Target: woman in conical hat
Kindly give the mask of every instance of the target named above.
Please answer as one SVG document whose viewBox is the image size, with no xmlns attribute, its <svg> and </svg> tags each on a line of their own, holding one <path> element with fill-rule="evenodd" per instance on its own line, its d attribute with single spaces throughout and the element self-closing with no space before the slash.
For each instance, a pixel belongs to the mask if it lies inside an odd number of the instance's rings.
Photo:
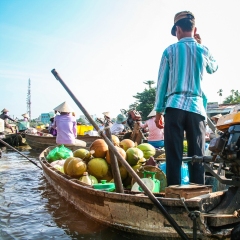
<svg viewBox="0 0 240 240">
<path fill-rule="evenodd" d="M 164 147 L 164 136 L 163 123 L 161 124 L 162 128 L 161 129 L 156 126 L 155 121 L 156 112 L 154 109 L 148 114 L 149 119 L 143 124 L 140 123 L 140 127 L 144 129 L 148 128 L 149 131 L 148 142 L 150 144 L 156 148 Z M 163 119 L 160 120 L 163 122 Z"/>
<path fill-rule="evenodd" d="M 24 121 L 28 121 L 29 117 L 30 116 L 26 113 L 22 114 L 23 118 L 24 116 Z"/>
<path fill-rule="evenodd" d="M 86 142 L 76 139 L 77 137 L 77 124 L 76 119 L 73 115 L 72 117 L 72 112 L 74 112 L 73 108 L 66 102 L 64 102 L 57 107 L 53 110 L 60 112 L 60 115 L 56 115 L 54 119 L 54 120 L 53 128 L 57 129 L 57 132 L 56 143 L 60 145 L 63 144 L 66 146 L 73 146 L 86 147 Z"/>
</svg>

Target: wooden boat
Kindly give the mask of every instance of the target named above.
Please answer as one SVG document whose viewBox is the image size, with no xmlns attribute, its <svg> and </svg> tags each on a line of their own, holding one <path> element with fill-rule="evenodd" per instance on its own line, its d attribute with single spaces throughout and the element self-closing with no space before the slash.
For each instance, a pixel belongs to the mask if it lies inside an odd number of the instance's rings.
<svg viewBox="0 0 240 240">
<path fill-rule="evenodd" d="M 49 183 L 54 187 L 57 192 L 76 207 L 80 211 L 89 217 L 101 223 L 118 229 L 136 234 L 158 237 L 161 239 L 180 239 L 178 234 L 168 222 L 162 213 L 147 196 L 142 193 L 138 194 L 130 191 L 124 191 L 124 193 L 119 193 L 96 190 L 90 186 L 83 183 L 55 169 L 47 162 L 45 157 L 52 148 L 47 148 L 40 154 L 39 159 L 45 176 Z M 208 214 L 208 212 L 215 208 L 219 204 L 224 194 L 224 190 L 219 192 L 204 194 L 187 199 L 184 201 L 178 198 L 165 197 L 165 195 L 160 193 L 155 195 L 167 211 L 190 239 L 193 235 L 193 222 L 189 216 L 196 213 L 200 215 L 197 219 L 197 225 L 195 221 L 195 226 L 198 225 L 197 236 L 201 239 L 230 239 L 230 236 L 232 228 L 223 226 L 230 223 L 238 222 L 240 220 L 232 215 L 220 215 Z"/>
<path fill-rule="evenodd" d="M 3 141 L 14 147 L 23 146 L 27 145 L 26 144 L 24 141 L 22 134 L 18 133 L 7 133 L 7 131 L 5 135 L 0 135 L 0 136 L 4 136 L 5 137 L 1 138 Z M 0 147 L 6 146 L 1 143 L 0 142 Z"/>
<path fill-rule="evenodd" d="M 33 135 L 25 133 L 26 142 L 27 142 L 29 146 L 33 149 L 38 149 L 42 150 L 50 146 L 55 146 L 56 144 L 56 137 L 50 137 L 35 135 Z M 97 139 L 102 138 L 98 136 L 79 135 L 78 134 L 77 138 L 78 139 L 86 142 L 88 148 L 91 144 L 91 143 Z"/>
</svg>

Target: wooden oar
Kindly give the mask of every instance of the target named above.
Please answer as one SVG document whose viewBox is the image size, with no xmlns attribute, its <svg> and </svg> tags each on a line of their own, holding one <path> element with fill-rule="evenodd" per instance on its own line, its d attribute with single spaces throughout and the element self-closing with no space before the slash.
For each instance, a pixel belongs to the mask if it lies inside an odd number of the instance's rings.
<svg viewBox="0 0 240 240">
<path fill-rule="evenodd" d="M 177 223 L 166 210 L 154 195 L 143 182 L 140 178 L 132 168 L 127 162 L 120 154 L 114 146 L 113 144 L 105 134 L 103 131 L 100 131 L 99 127 L 86 110 L 74 95 L 56 71 L 54 68 L 51 72 L 69 94 L 76 104 L 94 127 L 101 135 L 104 139 L 106 143 L 107 143 L 110 150 L 114 153 L 117 158 L 130 174 L 133 177 L 149 198 L 161 212 L 168 221 L 181 237 L 182 239 L 186 239 L 186 240 L 190 239 L 188 237 Z M 119 171 L 119 168 L 114 170 Z"/>
<path fill-rule="evenodd" d="M 12 149 L 17 152 L 21 155 L 27 159 L 32 163 L 38 167 L 38 168 L 43 169 L 35 163 L 35 162 L 30 159 L 25 155 L 23 154 L 19 151 L 7 143 L 1 139 L 0 138 L 0 142 L 6 146 Z"/>
</svg>

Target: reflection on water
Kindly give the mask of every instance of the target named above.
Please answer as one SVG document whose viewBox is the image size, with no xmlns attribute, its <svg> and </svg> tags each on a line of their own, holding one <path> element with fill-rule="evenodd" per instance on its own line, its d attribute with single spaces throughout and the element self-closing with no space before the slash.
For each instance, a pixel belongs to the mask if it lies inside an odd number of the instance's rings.
<svg viewBox="0 0 240 240">
<path fill-rule="evenodd" d="M 99 240 L 112 239 L 114 240 L 139 238 L 139 236 L 133 236 L 130 234 L 108 228 L 95 222 L 90 220 L 78 211 L 63 198 L 58 195 L 44 177 L 41 170 L 25 158 L 16 152 L 5 149 L 0 160 L 0 239 L 6 240 L 19 239 L 32 239 L 36 240 L 49 239 L 95 239 Z M 35 152 L 31 150 L 22 148 L 20 151 L 29 158 L 34 161 L 38 162 L 39 152 Z"/>
</svg>

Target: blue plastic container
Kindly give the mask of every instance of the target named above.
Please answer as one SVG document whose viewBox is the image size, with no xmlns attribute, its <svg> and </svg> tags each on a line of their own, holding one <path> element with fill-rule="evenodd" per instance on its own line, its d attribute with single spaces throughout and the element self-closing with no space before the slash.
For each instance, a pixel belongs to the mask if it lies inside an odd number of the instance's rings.
<svg viewBox="0 0 240 240">
<path fill-rule="evenodd" d="M 188 167 L 187 163 L 182 163 L 181 170 L 181 185 L 185 185 L 189 184 L 189 174 Z M 159 167 L 166 175 L 166 162 L 162 163 L 159 166 Z"/>
<path fill-rule="evenodd" d="M 27 130 L 29 127 L 29 122 L 23 121 L 19 122 L 18 123 L 18 130 L 20 131 Z"/>
</svg>

